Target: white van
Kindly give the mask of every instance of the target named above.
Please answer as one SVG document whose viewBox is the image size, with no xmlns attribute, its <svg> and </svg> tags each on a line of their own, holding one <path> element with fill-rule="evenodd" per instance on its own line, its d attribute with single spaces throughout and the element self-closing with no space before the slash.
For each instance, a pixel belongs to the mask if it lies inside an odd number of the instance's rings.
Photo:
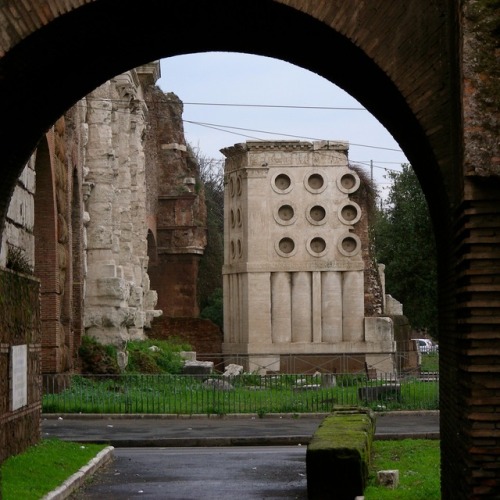
<svg viewBox="0 0 500 500">
<path fill-rule="evenodd" d="M 428 353 L 432 352 L 436 352 L 436 346 L 434 346 L 431 340 L 427 339 L 410 339 L 416 343 L 417 350 L 421 353 L 425 354 Z"/>
</svg>

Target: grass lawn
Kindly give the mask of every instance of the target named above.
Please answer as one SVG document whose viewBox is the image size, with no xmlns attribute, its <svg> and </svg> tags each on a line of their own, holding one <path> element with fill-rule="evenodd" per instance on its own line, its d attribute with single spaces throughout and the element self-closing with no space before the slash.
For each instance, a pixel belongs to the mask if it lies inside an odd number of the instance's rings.
<svg viewBox="0 0 500 500">
<path fill-rule="evenodd" d="M 272 413 L 330 412 L 335 406 L 369 406 L 376 410 L 412 410 L 439 409 L 439 390 L 437 381 L 420 381 L 414 377 L 401 381 L 400 394 L 388 394 L 381 400 L 366 402 L 359 398 L 359 389 L 383 384 L 383 380 L 367 381 L 364 374 L 337 375 L 336 386 L 326 387 L 321 386 L 321 377 L 310 375 L 301 376 L 293 375 L 265 376 L 246 374 L 230 379 L 231 390 L 219 390 L 217 385 L 207 385 L 206 377 L 200 377 L 165 374 L 150 375 L 94 376 L 73 376 L 69 385 L 63 392 L 47 392 L 43 397 L 43 413 L 140 413 L 209 414 L 257 413 L 262 415 Z M 225 380 L 223 376 L 210 376 L 210 381 L 216 384 Z"/>
<path fill-rule="evenodd" d="M 29 448 L 26 452 L 10 457 L 1 465 L 1 500 L 38 500 L 59 486 L 67 479 L 97 455 L 107 445 L 101 444 L 84 444 L 53 439 L 43 439 L 38 445 Z"/>
<path fill-rule="evenodd" d="M 440 500 L 440 440 L 422 440 L 406 439 L 398 441 L 378 441 L 374 442 L 369 484 L 364 493 L 366 500 Z M 399 486 L 394 490 L 376 485 L 376 473 L 380 470 L 392 470 L 399 469 Z"/>
<path fill-rule="evenodd" d="M 439 372 L 439 354 L 434 352 L 430 353 L 422 354 L 421 359 L 421 370 L 424 372 Z"/>
<path fill-rule="evenodd" d="M 369 484 L 364 493 L 367 500 L 440 500 L 440 463 L 439 440 L 417 440 L 408 439 L 399 441 L 373 441 L 373 456 Z M 2 500 L 38 500 L 59 486 L 68 478 L 98 454 L 106 445 L 76 443 L 53 439 L 43 439 L 39 445 L 32 447 L 24 453 L 11 457 L 5 461 L 1 468 Z M 398 468 L 400 477 L 399 487 L 393 491 L 376 485 L 376 471 Z"/>
</svg>

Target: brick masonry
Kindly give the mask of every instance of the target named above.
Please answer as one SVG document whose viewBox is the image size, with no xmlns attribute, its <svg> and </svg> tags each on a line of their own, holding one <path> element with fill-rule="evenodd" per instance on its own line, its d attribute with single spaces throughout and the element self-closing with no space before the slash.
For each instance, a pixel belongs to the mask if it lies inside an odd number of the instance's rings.
<svg viewBox="0 0 500 500">
<path fill-rule="evenodd" d="M 26 275 L 19 274 L 12 271 L 0 269 L 0 377 L 3 382 L 0 386 L 0 464 L 10 455 L 19 453 L 40 440 L 41 406 L 41 339 L 40 318 L 38 304 L 39 284 L 38 280 Z M 27 389 L 27 404 L 15 409 L 11 408 L 13 400 L 11 371 L 10 367 L 12 360 L 11 347 L 27 345 L 27 371 L 26 375 Z"/>
</svg>

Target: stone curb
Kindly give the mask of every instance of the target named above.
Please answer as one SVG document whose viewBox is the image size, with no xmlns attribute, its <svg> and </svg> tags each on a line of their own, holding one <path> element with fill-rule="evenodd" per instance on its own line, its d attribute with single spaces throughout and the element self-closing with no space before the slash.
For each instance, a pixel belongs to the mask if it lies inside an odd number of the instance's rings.
<svg viewBox="0 0 500 500">
<path fill-rule="evenodd" d="M 187 419 L 243 419 L 255 417 L 260 419 L 277 418 L 291 418 L 295 419 L 308 418 L 324 418 L 332 414 L 325 411 L 325 413 L 267 413 L 262 416 L 255 413 L 239 413 L 219 415 L 217 414 L 194 414 L 190 415 L 180 414 L 170 414 L 132 413 L 128 414 L 118 413 L 117 414 L 109 413 L 98 414 L 94 413 L 42 413 L 42 418 L 51 419 L 56 419 L 60 417 L 66 419 L 169 419 Z M 417 415 L 439 414 L 439 410 L 396 410 L 392 411 L 387 411 L 375 412 L 375 416 L 380 415 L 394 414 L 403 415 Z"/>
<path fill-rule="evenodd" d="M 251 437 L 210 437 L 180 438 L 146 439 L 135 439 L 131 440 L 125 439 L 96 440 L 78 441 L 82 442 L 98 444 L 107 444 L 115 448 L 151 448 L 160 447 L 164 448 L 175 447 L 181 448 L 194 447 L 234 447 L 257 446 L 296 446 L 307 445 L 312 437 L 308 435 L 292 435 L 290 436 L 273 436 Z"/>
<path fill-rule="evenodd" d="M 70 419 L 92 420 L 97 419 L 134 419 L 183 420 L 199 420 L 206 419 L 213 420 L 236 419 L 246 419 L 250 418 L 261 419 L 277 418 L 275 419 L 288 418 L 292 419 L 311 418 L 316 418 L 321 419 L 331 414 L 329 413 L 268 413 L 261 415 L 254 413 L 232 413 L 220 415 L 216 414 L 169 414 L 133 413 L 127 414 L 119 413 L 115 414 L 111 413 L 94 414 L 88 413 L 42 413 L 42 418 L 47 419 L 55 419 L 59 418 Z"/>
<path fill-rule="evenodd" d="M 146 439 L 110 439 L 102 440 L 96 439 L 84 440 L 80 440 L 81 442 L 98 444 L 106 444 L 115 448 L 132 448 L 136 447 L 145 448 L 164 447 L 162 448 L 175 447 L 217 447 L 272 446 L 295 446 L 308 445 L 311 439 L 311 435 L 291 435 L 289 436 L 236 437 L 197 437 Z M 420 439 L 431 440 L 436 440 L 440 439 L 440 433 L 436 432 L 418 433 L 409 433 L 379 434 L 373 438 L 378 441 L 387 440 Z"/>
<path fill-rule="evenodd" d="M 97 469 L 112 460 L 114 447 L 112 446 L 108 446 L 101 451 L 84 466 L 66 480 L 60 486 L 43 497 L 42 500 L 63 500 L 67 498 L 77 489 L 81 486 L 88 477 L 95 473 Z"/>
</svg>

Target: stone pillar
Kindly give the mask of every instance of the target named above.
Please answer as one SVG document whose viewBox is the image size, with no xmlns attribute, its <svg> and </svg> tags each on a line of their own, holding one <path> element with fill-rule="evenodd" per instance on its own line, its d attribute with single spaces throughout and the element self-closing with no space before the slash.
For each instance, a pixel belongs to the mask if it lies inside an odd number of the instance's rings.
<svg viewBox="0 0 500 500">
<path fill-rule="evenodd" d="M 352 342 L 364 342 L 364 277 L 362 271 L 347 271 L 343 273 L 343 281 L 342 304 L 343 311 L 342 315 L 343 319 L 342 323 L 343 341 Z"/>
<path fill-rule="evenodd" d="M 322 285 L 321 281 L 322 279 L 322 272 L 318 271 L 312 272 L 311 301 L 312 327 L 312 343 L 320 343 L 322 340 Z"/>
<path fill-rule="evenodd" d="M 342 296 L 342 274 L 337 272 L 322 272 L 322 292 L 321 296 L 322 304 L 322 341 L 333 344 L 342 342 L 343 337 L 342 328 L 343 323 L 342 314 L 343 301 Z"/>
<path fill-rule="evenodd" d="M 269 299 L 271 295 L 270 284 L 271 286 L 270 273 L 249 273 L 244 275 L 245 279 L 245 287 L 243 300 L 247 305 L 247 311 L 246 324 L 243 324 L 243 331 L 246 332 L 247 340 L 243 339 L 241 340 L 258 344 L 271 344 L 271 305 Z"/>
<path fill-rule="evenodd" d="M 272 310 L 271 314 L 272 328 L 272 342 L 277 344 L 282 343 L 288 343 L 291 341 L 292 321 L 291 290 L 291 277 L 290 273 L 282 272 L 276 272 L 271 274 L 271 298 Z"/>
<path fill-rule="evenodd" d="M 292 276 L 292 342 L 312 342 L 312 303 L 311 298 L 312 294 L 311 285 L 311 273 L 307 272 L 294 272 Z"/>
</svg>

